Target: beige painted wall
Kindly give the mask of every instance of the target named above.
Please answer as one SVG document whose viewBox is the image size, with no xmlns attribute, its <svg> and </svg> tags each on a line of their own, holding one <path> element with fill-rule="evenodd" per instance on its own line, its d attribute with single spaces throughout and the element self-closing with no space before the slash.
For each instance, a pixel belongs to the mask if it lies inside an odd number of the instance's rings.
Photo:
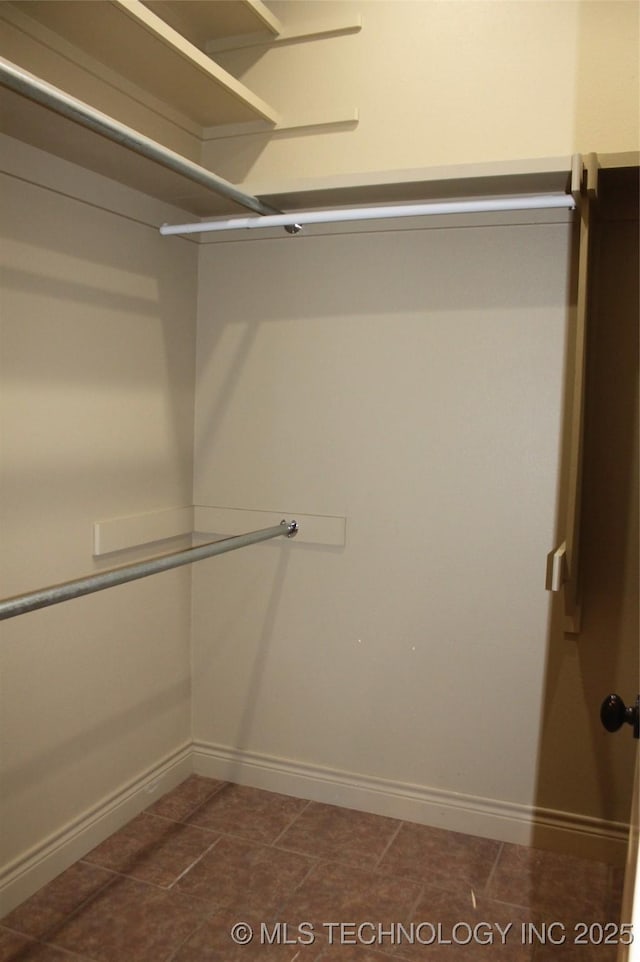
<svg viewBox="0 0 640 962">
<path fill-rule="evenodd" d="M 92 522 L 191 502 L 196 252 L 191 243 L 167 243 L 144 220 L 164 213 L 156 203 L 41 153 L 7 141 L 3 142 L 2 206 L 0 253 L 3 268 L 1 354 L 2 413 L 1 442 L 1 596 L 5 597 L 149 555 L 149 548 L 92 559 Z M 190 574 L 182 569 L 0 623 L 1 866 L 8 870 L 31 850 L 67 828 L 180 747 L 190 738 Z M 127 214 L 111 213 L 109 205 Z"/>
<path fill-rule="evenodd" d="M 477 807 L 536 807 L 551 609 L 544 583 L 546 555 L 556 543 L 571 228 L 566 223 L 317 236 L 210 245 L 201 251 L 196 420 L 195 503 L 347 517 L 345 548 L 276 543 L 232 556 L 223 567 L 194 569 L 194 738 L 212 755 L 237 752 L 239 778 L 254 764 L 309 766 L 321 784 L 324 772 L 378 779 L 380 792 L 442 794 L 440 811 L 429 815 L 438 822 L 459 792 Z M 589 777 L 572 811 L 597 816 L 601 802 Z M 574 762 L 580 772 L 592 764 L 591 749 L 576 745 Z M 544 798 L 545 807 L 563 809 L 561 790 Z M 628 796 L 619 799 L 612 817 L 625 818 Z M 463 814 L 455 825 L 471 831 L 476 824 Z M 493 823 L 496 836 L 510 829 Z"/>
<path fill-rule="evenodd" d="M 351 173 L 554 157 L 579 152 L 626 152 L 640 149 L 639 8 L 633 0 L 565 0 L 454 0 L 450 2 L 387 0 L 294 3 L 286 0 L 269 4 L 285 23 L 344 14 L 362 15 L 361 33 L 268 49 L 255 48 L 218 55 L 222 65 L 281 112 L 285 119 L 338 115 L 355 106 L 359 111 L 358 126 L 328 127 L 210 141 L 203 150 L 206 163 L 225 177 L 267 193 L 298 179 L 315 179 Z"/>
<path fill-rule="evenodd" d="M 194 735 L 201 771 L 486 835 L 613 857 L 607 843 L 590 848 L 585 835 L 628 818 L 634 744 L 626 732 L 614 738 L 599 726 L 599 703 L 611 689 L 633 697 L 637 669 L 637 482 L 634 451 L 637 333 L 633 304 L 634 258 L 628 256 L 633 223 L 607 223 L 595 269 L 597 314 L 587 390 L 588 405 L 584 543 L 582 557 L 584 628 L 574 639 L 563 634 L 563 600 L 545 592 L 545 556 L 562 539 L 563 495 L 559 488 L 568 340 L 571 231 L 562 223 L 306 236 L 207 245 L 201 251 L 197 366 L 195 503 L 347 517 L 344 548 L 277 542 L 231 556 L 223 567 L 194 569 Z"/>
</svg>

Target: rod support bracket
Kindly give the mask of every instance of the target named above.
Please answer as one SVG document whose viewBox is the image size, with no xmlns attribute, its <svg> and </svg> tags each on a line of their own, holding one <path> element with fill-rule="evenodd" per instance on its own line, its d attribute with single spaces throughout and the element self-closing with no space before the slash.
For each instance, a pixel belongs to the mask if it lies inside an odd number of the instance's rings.
<svg viewBox="0 0 640 962">
<path fill-rule="evenodd" d="M 297 521 L 293 520 L 290 523 L 283 519 L 281 522 L 281 525 L 286 525 L 288 530 L 286 535 L 289 539 L 293 537 L 298 533 L 299 527 Z"/>
</svg>

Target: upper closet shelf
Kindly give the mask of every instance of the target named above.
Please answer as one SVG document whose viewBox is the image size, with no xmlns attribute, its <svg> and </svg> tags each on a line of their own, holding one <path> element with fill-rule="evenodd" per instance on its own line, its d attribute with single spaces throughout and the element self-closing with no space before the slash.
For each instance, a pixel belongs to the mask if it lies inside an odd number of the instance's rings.
<svg viewBox="0 0 640 962">
<path fill-rule="evenodd" d="M 266 31 L 274 36 L 282 32 L 282 25 L 261 0 L 215 0 L 211 3 L 204 0 L 145 0 L 145 5 L 196 46 L 203 49 L 211 42 Z"/>
<path fill-rule="evenodd" d="M 276 111 L 212 60 L 193 43 L 138 0 L 94 0 L 90 3 L 71 0 L 15 0 L 13 6 L 162 101 L 170 105 L 204 127 L 263 119 L 275 125 L 280 119 Z M 219 22 L 218 30 L 238 32 L 238 25 L 244 23 L 277 29 L 277 23 L 261 3 L 224 0 L 220 3 L 192 2 L 186 0 L 182 3 L 153 4 L 178 23 L 178 15 L 192 37 L 214 31 L 213 22 Z"/>
<path fill-rule="evenodd" d="M 261 214 L 273 214 L 277 211 L 191 160 L 175 152 L 5 59 L 0 57 L 0 85 L 2 89 L 2 126 L 7 133 L 99 172 L 150 194 L 190 209 L 192 203 L 198 208 L 203 187 L 207 205 L 218 206 L 222 197 L 225 207 L 237 205 Z M 186 181 L 190 187 L 175 187 L 176 174 L 180 181 Z"/>
</svg>

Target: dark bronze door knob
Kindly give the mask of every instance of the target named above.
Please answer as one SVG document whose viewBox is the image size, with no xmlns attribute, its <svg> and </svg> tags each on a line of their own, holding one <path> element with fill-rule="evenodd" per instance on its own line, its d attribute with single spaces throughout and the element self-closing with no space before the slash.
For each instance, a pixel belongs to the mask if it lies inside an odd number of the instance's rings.
<svg viewBox="0 0 640 962">
<path fill-rule="evenodd" d="M 640 695 L 636 700 L 634 706 L 626 706 L 620 696 L 616 694 L 611 694 L 606 697 L 601 706 L 600 715 L 603 726 L 610 732 L 616 732 L 626 723 L 633 726 L 635 739 L 640 737 Z"/>
</svg>

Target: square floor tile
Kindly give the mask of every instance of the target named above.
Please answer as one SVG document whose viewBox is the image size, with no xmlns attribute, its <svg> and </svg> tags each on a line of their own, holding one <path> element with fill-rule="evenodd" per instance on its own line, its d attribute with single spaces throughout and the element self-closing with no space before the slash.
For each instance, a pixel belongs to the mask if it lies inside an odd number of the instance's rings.
<svg viewBox="0 0 640 962">
<path fill-rule="evenodd" d="M 92 962 L 76 954 L 70 954 L 53 946 L 36 942 L 18 934 L 0 928 L 0 962 Z"/>
<path fill-rule="evenodd" d="M 117 878 L 49 937 L 55 945 L 100 962 L 165 962 L 204 921 L 208 913 L 207 904 L 127 878 Z"/>
<path fill-rule="evenodd" d="M 394 819 L 331 805 L 311 802 L 277 841 L 278 846 L 325 859 L 333 859 L 350 863 L 365 868 L 374 868 L 383 853 L 402 823 Z"/>
<path fill-rule="evenodd" d="M 189 820 L 190 824 L 211 830 L 235 835 L 259 842 L 271 843 L 289 826 L 292 821 L 309 803 L 305 800 L 240 785 L 226 784 L 200 807 Z"/>
<path fill-rule="evenodd" d="M 35 938 L 41 938 L 67 918 L 76 909 L 113 879 L 113 874 L 101 868 L 81 862 L 75 863 L 11 912 L 2 921 L 7 927 Z"/>
<path fill-rule="evenodd" d="M 455 962 L 483 960 L 494 962 L 533 962 L 533 948 L 523 937 L 523 927 L 532 919 L 528 910 L 496 902 L 469 890 L 465 893 L 452 893 L 427 885 L 404 931 L 400 933 L 393 953 L 395 958 L 413 962 Z"/>
<path fill-rule="evenodd" d="M 178 821 L 182 821 L 189 817 L 201 804 L 227 783 L 201 776 L 195 774 L 190 776 L 176 788 L 167 793 L 145 811 Z"/>
<path fill-rule="evenodd" d="M 392 962 L 392 956 L 382 952 L 367 945 L 360 945 L 354 946 L 344 944 L 328 946 L 323 950 L 318 958 L 317 962 Z"/>
<path fill-rule="evenodd" d="M 557 944 L 540 945 L 535 949 L 534 962 L 616 962 L 617 956 L 617 947 L 607 945 L 595 945 L 585 946 L 568 940 L 565 944 Z"/>
<path fill-rule="evenodd" d="M 608 915 L 611 920 L 616 921 L 620 919 L 622 907 L 625 879 L 625 868 L 620 866 L 615 866 L 611 865 L 609 869 L 610 877 L 609 876 L 610 896 Z"/>
<path fill-rule="evenodd" d="M 527 907 L 551 921 L 576 922 L 605 922 L 611 903 L 610 867 L 604 863 L 512 844 L 505 844 L 498 860 L 495 871 L 489 884 L 487 894 L 498 900 Z"/>
<path fill-rule="evenodd" d="M 420 894 L 421 888 L 418 884 L 404 879 L 393 878 L 332 862 L 322 862 L 317 865 L 292 896 L 282 907 L 282 917 L 292 924 L 310 923 L 322 941 L 329 943 L 344 943 L 351 935 L 342 927 L 365 922 L 384 923 L 393 922 L 406 917 Z"/>
<path fill-rule="evenodd" d="M 407 878 L 419 880 L 452 891 L 465 890 L 471 886 L 477 893 L 483 889 L 492 870 L 501 847 L 501 842 L 413 823 L 404 823 L 379 865 L 379 871 Z"/>
<path fill-rule="evenodd" d="M 31 940 L 13 931 L 0 927 L 0 962 L 7 962 L 11 959 L 16 957 L 20 950 L 28 946 Z"/>
<path fill-rule="evenodd" d="M 143 812 L 87 855 L 85 861 L 125 875 L 163 887 L 168 887 L 214 843 L 217 836 L 207 831 Z"/>
<path fill-rule="evenodd" d="M 222 837 L 210 852 L 201 859 L 175 885 L 177 891 L 208 901 L 211 905 L 266 908 L 274 907 L 291 894 L 307 875 L 315 862 L 302 855 L 230 837 Z"/>
<path fill-rule="evenodd" d="M 295 962 L 316 962 L 320 947 L 314 942 L 309 942 L 307 935 L 283 927 L 280 920 L 267 913 L 254 914 L 250 912 L 234 913 L 228 909 L 216 913 L 187 940 L 171 962 Z M 235 931 L 247 941 L 243 944 L 235 943 L 231 931 Z"/>
</svg>

